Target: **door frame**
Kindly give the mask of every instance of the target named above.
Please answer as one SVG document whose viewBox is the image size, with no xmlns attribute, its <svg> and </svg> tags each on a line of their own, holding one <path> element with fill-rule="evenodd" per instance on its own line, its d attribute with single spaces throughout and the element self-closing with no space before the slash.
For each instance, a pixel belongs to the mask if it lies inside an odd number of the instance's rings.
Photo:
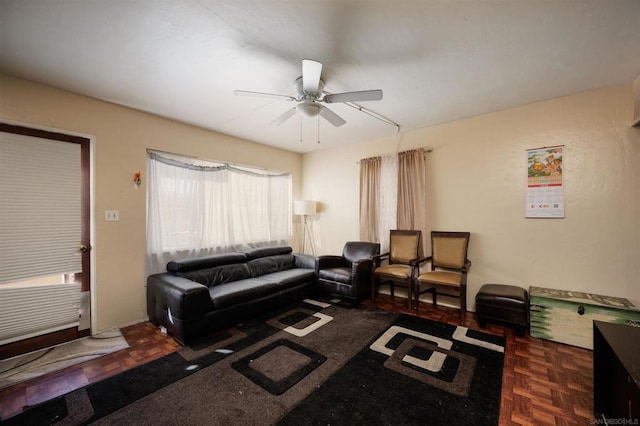
<svg viewBox="0 0 640 426">
<path fill-rule="evenodd" d="M 0 123 L 0 131 L 28 136 L 80 144 L 81 150 L 81 215 L 82 219 L 81 234 L 81 244 L 87 245 L 89 249 L 82 257 L 82 268 L 83 272 L 81 293 L 89 292 L 90 327 L 83 330 L 73 328 L 59 331 L 23 340 L 0 347 L 0 360 L 23 353 L 29 352 L 91 335 L 95 334 L 96 326 L 95 275 L 95 252 L 94 248 L 95 224 L 93 215 L 94 207 L 94 150 L 95 136 L 65 130 L 48 128 L 27 123 L 22 123 L 3 119 Z"/>
</svg>

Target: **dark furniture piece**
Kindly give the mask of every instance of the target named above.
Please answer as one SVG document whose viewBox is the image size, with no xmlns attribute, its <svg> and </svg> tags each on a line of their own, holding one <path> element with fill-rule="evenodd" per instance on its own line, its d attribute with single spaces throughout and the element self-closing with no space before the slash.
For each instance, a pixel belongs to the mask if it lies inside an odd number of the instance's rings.
<svg viewBox="0 0 640 426">
<path fill-rule="evenodd" d="M 394 286 L 397 285 L 407 288 L 408 296 L 408 308 L 411 309 L 412 297 L 412 291 L 415 268 L 414 265 L 418 260 L 421 235 L 421 230 L 390 230 L 390 247 L 389 252 L 373 257 L 373 270 L 371 290 L 371 297 L 372 303 L 375 303 L 375 297 L 377 292 L 377 288 L 384 283 L 388 283 L 390 287 L 391 296 L 394 297 Z M 382 261 L 387 261 L 387 264 L 382 264 Z"/>
<path fill-rule="evenodd" d="M 193 258 L 169 262 L 166 273 L 150 275 L 147 280 L 147 310 L 149 319 L 153 324 L 162 326 L 182 344 L 186 345 L 207 335 L 265 312 L 285 306 L 310 295 L 315 279 L 315 258 L 305 255 L 293 254 L 291 247 L 269 247 L 242 253 L 228 253 L 199 258 Z"/>
<path fill-rule="evenodd" d="M 637 323 L 633 326 L 597 321 L 593 321 L 593 341 L 594 389 L 594 411 L 596 420 L 616 420 L 609 422 L 602 422 L 598 424 L 639 424 L 640 418 L 640 329 Z M 626 419 L 626 423 L 621 422 Z"/>
<path fill-rule="evenodd" d="M 529 298 L 527 290 L 523 288 L 511 285 L 493 284 L 485 284 L 480 289 L 476 296 L 476 313 L 480 327 L 484 328 L 487 320 L 495 320 L 508 323 L 515 325 L 518 336 L 523 337 L 528 326 L 529 322 L 528 318 L 529 314 Z"/>
<path fill-rule="evenodd" d="M 432 255 L 418 261 L 418 268 L 421 263 L 430 263 L 430 270 L 419 274 L 414 281 L 415 310 L 419 311 L 419 296 L 424 293 L 431 292 L 433 305 L 437 305 L 437 295 L 439 294 L 460 299 L 460 316 L 461 324 L 464 325 L 466 310 L 466 292 L 467 272 L 471 265 L 471 261 L 467 257 L 470 232 L 455 232 L 431 231 L 431 240 Z M 438 288 L 445 288 L 448 290 L 442 293 L 438 292 Z"/>
<path fill-rule="evenodd" d="M 341 256 L 324 255 L 316 258 L 315 267 L 315 272 L 318 281 L 317 288 L 318 292 L 346 297 L 356 306 L 360 300 L 369 297 L 371 284 L 372 258 L 380 253 L 380 244 L 367 242 L 346 242 Z"/>
</svg>

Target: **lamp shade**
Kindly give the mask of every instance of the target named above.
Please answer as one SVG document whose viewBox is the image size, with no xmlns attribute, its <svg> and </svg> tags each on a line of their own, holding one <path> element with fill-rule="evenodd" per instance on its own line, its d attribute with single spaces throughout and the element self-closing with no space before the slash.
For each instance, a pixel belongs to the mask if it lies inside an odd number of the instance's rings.
<svg viewBox="0 0 640 426">
<path fill-rule="evenodd" d="M 317 213 L 317 201 L 300 200 L 302 201 L 294 201 L 294 215 L 313 215 Z"/>
</svg>

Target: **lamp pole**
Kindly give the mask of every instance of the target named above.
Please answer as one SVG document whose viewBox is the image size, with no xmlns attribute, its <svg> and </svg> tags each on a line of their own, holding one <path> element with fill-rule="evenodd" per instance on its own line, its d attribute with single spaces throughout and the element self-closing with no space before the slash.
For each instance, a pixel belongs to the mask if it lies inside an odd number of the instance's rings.
<svg viewBox="0 0 640 426">
<path fill-rule="evenodd" d="M 305 253 L 306 245 L 306 237 L 308 234 L 309 240 L 309 242 L 312 254 L 315 256 L 315 248 L 313 243 L 313 239 L 308 223 L 308 215 L 304 214 L 306 215 L 303 215 L 304 226 L 303 233 L 303 241 L 302 250 L 303 254 Z"/>
</svg>

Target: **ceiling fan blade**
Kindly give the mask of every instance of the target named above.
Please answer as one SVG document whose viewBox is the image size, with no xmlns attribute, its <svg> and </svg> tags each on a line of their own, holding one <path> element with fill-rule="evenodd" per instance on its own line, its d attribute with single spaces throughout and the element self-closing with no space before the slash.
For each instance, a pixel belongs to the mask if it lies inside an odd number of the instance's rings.
<svg viewBox="0 0 640 426">
<path fill-rule="evenodd" d="M 277 118 L 271 122 L 271 124 L 278 125 L 282 124 L 285 121 L 291 117 L 296 114 L 296 109 L 295 107 L 293 108 L 288 110 Z"/>
<path fill-rule="evenodd" d="M 338 115 L 329 109 L 323 106 L 320 110 L 320 115 L 336 127 L 342 126 L 347 122 Z"/>
<path fill-rule="evenodd" d="M 375 89 L 377 90 L 372 90 L 349 92 L 325 95 L 322 102 L 328 103 L 349 102 L 374 101 L 382 100 L 383 96 L 383 91 L 379 89 Z"/>
<path fill-rule="evenodd" d="M 321 75 L 322 69 L 322 64 L 316 61 L 307 59 L 302 59 L 302 66 L 303 90 L 307 93 L 318 93 L 319 89 Z"/>
<path fill-rule="evenodd" d="M 240 90 L 235 90 L 234 95 L 238 96 L 261 97 L 266 98 L 283 99 L 289 101 L 296 100 L 293 97 L 286 95 L 275 94 L 259 92 L 248 91 Z"/>
</svg>

